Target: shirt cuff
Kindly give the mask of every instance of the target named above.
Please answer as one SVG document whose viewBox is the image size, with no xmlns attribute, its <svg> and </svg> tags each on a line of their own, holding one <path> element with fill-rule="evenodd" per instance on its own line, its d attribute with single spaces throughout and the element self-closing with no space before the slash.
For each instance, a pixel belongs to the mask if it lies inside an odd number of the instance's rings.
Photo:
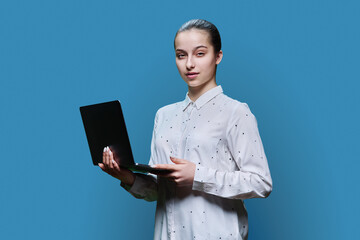
<svg viewBox="0 0 360 240">
<path fill-rule="evenodd" d="M 132 186 L 127 185 L 121 182 L 120 186 L 122 187 L 131 194 L 137 198 L 143 198 L 147 196 L 152 190 L 155 186 L 153 185 L 155 184 L 151 179 L 150 181 L 151 176 L 135 173 L 135 178 L 134 182 Z"/>
<path fill-rule="evenodd" d="M 215 176 L 215 170 L 204 167 L 197 164 L 196 166 L 193 184 L 192 189 L 194 190 L 208 192 L 208 193 L 213 192 L 212 190 L 214 190 L 214 192 L 216 192 L 215 188 L 216 188 L 214 183 L 212 183 L 210 175 L 211 176 Z"/>
</svg>

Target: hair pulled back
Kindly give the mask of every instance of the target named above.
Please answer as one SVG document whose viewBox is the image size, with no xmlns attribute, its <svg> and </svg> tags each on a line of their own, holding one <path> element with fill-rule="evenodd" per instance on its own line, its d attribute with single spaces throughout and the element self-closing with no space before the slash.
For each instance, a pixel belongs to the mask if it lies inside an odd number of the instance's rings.
<svg viewBox="0 0 360 240">
<path fill-rule="evenodd" d="M 176 40 L 177 35 L 182 32 L 193 29 L 203 30 L 207 32 L 209 34 L 211 43 L 213 45 L 215 53 L 218 53 L 221 49 L 221 38 L 218 30 L 215 25 L 208 21 L 201 19 L 192 19 L 182 25 L 177 32 L 175 36 Z M 175 45 L 175 40 L 174 41 L 174 47 Z"/>
</svg>

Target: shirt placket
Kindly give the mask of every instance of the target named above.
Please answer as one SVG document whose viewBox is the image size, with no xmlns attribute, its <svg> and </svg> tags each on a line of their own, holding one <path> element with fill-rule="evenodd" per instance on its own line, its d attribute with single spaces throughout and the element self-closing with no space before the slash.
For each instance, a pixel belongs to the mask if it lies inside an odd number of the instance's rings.
<svg viewBox="0 0 360 240">
<path fill-rule="evenodd" d="M 168 239 L 174 240 L 175 238 L 176 240 L 175 233 L 176 235 L 175 227 L 174 206 L 174 197 L 172 197 L 170 201 L 169 200 L 167 206 L 168 224 Z M 175 190 L 172 186 L 169 190 L 170 191 L 170 195 L 176 195 Z"/>
<path fill-rule="evenodd" d="M 191 115 L 195 106 L 193 105 L 195 105 L 192 101 L 187 108 L 185 110 L 182 115 L 183 117 L 181 123 L 181 132 L 180 137 L 177 144 L 175 145 L 177 146 L 175 150 L 176 156 L 182 158 L 186 155 L 184 152 L 187 146 L 188 130 L 190 125 L 191 119 Z M 176 208 L 176 202 L 173 200 L 177 198 L 172 198 L 167 207 L 167 212 L 169 219 L 168 234 L 168 238 L 172 240 L 177 238 L 176 237 L 176 232 L 175 227 L 176 225 L 175 220 L 174 211 Z M 171 195 L 177 196 L 176 195 L 176 189 L 175 187 L 171 190 Z"/>
<path fill-rule="evenodd" d="M 185 156 L 185 151 L 187 144 L 187 140 L 189 136 L 189 128 L 191 120 L 191 116 L 194 108 L 195 108 L 195 105 L 192 101 L 187 108 L 185 110 L 182 115 L 181 125 L 180 129 L 181 131 L 180 136 L 177 142 L 175 152 L 177 157 L 182 158 L 186 157 Z"/>
</svg>

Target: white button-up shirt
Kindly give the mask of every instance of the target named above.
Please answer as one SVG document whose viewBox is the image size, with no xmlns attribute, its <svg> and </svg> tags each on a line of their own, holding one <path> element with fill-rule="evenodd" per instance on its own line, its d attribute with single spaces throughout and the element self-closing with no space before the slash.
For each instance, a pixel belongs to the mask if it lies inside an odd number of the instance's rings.
<svg viewBox="0 0 360 240">
<path fill-rule="evenodd" d="M 247 239 L 248 231 L 247 213 L 242 200 L 257 197 L 267 197 L 272 189 L 272 181 L 267 161 L 259 134 L 256 120 L 247 105 L 224 95 L 220 85 L 207 91 L 194 102 L 187 95 L 184 101 L 169 105 L 159 109 L 156 114 L 152 140 L 150 164 L 173 164 L 170 159 L 170 155 L 196 163 L 196 167 L 193 185 L 189 187 L 177 187 L 175 183 L 162 178 L 151 175 L 136 174 L 136 178 L 133 185 L 128 191 L 136 197 L 151 201 L 157 200 L 155 223 L 154 239 L 176 239 L 180 240 L 189 239 Z"/>
</svg>

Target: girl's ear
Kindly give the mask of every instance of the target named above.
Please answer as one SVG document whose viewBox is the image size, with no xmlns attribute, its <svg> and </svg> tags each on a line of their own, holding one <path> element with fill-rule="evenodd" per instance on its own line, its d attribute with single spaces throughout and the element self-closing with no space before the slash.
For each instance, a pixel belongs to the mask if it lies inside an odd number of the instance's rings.
<svg viewBox="0 0 360 240">
<path fill-rule="evenodd" d="M 223 55 L 223 53 L 221 49 L 217 54 L 216 57 L 216 64 L 219 64 L 221 62 Z"/>
</svg>

